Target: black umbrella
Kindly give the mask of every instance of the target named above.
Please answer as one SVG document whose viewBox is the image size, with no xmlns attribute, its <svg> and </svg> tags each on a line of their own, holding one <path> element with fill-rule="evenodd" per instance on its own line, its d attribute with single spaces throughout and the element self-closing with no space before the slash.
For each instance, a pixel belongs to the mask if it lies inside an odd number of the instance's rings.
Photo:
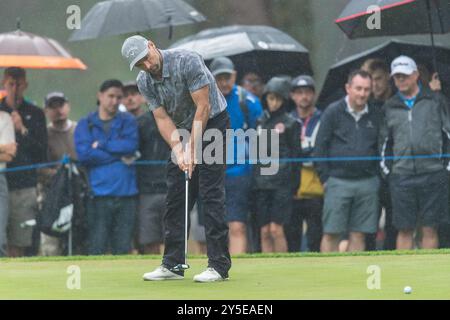
<svg viewBox="0 0 450 320">
<path fill-rule="evenodd" d="M 68 41 L 74 41 L 92 39 L 104 36 L 118 35 L 122 34 L 144 32 L 153 29 L 166 27 L 170 28 L 170 38 L 172 33 L 172 27 L 182 25 L 195 23 L 207 20 L 203 15 L 191 6 L 182 0 L 111 0 L 98 3 L 92 7 L 84 18 L 81 23 L 81 29 L 74 31 Z"/>
<path fill-rule="evenodd" d="M 428 45 L 418 44 L 396 40 L 392 40 L 363 52 L 349 57 L 334 65 L 329 70 L 323 87 L 318 100 L 318 105 L 322 108 L 345 95 L 345 85 L 348 75 L 352 70 L 360 68 L 363 63 L 368 59 L 373 58 L 378 58 L 383 60 L 389 65 L 397 57 L 401 55 L 407 55 L 415 59 L 418 65 L 423 65 L 430 71 L 432 66 L 430 62 L 433 52 L 432 47 Z M 441 73 L 441 81 L 444 92 L 448 97 L 450 93 L 450 47 L 435 46 L 435 52 L 437 65 Z"/>
<path fill-rule="evenodd" d="M 284 74 L 294 76 L 304 73 L 312 74 L 312 70 L 309 58 L 309 53 L 307 49 L 292 37 L 285 33 L 272 27 L 264 26 L 251 26 L 236 25 L 225 27 L 205 30 L 195 35 L 182 39 L 171 46 L 171 48 L 181 48 L 195 51 L 201 54 L 206 61 L 222 56 L 227 56 L 234 62 L 236 69 L 242 77 L 246 71 L 252 71 L 260 73 L 265 80 L 276 75 Z"/>
<path fill-rule="evenodd" d="M 432 47 L 434 49 L 434 34 L 443 34 L 450 31 L 450 0 L 352 0 L 345 8 L 336 22 L 338 25 L 346 34 L 351 39 L 368 37 L 401 35 L 418 34 L 430 34 Z M 367 9 L 374 4 L 380 8 L 380 28 L 373 27 L 369 21 L 374 13 Z M 434 54 L 433 56 L 435 72 L 437 67 Z"/>
</svg>

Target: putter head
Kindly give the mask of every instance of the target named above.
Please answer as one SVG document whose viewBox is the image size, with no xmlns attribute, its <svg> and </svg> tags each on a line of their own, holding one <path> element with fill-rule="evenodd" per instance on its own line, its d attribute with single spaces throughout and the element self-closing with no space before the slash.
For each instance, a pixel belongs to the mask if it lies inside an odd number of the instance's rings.
<svg viewBox="0 0 450 320">
<path fill-rule="evenodd" d="M 171 269 L 171 271 L 178 272 L 180 272 L 188 269 L 191 267 L 187 264 L 179 264 L 177 265 Z"/>
</svg>

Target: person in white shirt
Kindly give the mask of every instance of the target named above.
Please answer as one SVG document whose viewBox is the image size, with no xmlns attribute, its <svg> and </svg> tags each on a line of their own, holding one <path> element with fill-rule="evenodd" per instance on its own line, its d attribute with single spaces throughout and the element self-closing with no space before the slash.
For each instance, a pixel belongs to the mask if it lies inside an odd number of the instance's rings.
<svg viewBox="0 0 450 320">
<path fill-rule="evenodd" d="M 16 153 L 16 147 L 14 127 L 11 117 L 7 112 L 0 111 L 0 257 L 7 256 L 7 230 L 9 210 L 9 199 L 7 183 L 5 175 L 3 171 L 6 167 L 6 163 L 12 161 L 12 160 Z"/>
</svg>

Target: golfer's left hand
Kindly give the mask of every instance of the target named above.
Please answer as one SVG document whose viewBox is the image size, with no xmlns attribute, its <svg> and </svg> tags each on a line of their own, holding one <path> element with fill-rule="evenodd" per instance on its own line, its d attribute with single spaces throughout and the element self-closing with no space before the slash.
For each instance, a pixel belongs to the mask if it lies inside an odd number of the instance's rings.
<svg viewBox="0 0 450 320">
<path fill-rule="evenodd" d="M 196 163 L 195 155 L 195 151 L 193 147 L 191 147 L 191 143 L 190 142 L 186 145 L 186 149 L 184 153 L 184 158 L 185 168 L 188 172 L 189 178 L 190 180 L 192 177 L 192 175 L 195 169 Z"/>
</svg>

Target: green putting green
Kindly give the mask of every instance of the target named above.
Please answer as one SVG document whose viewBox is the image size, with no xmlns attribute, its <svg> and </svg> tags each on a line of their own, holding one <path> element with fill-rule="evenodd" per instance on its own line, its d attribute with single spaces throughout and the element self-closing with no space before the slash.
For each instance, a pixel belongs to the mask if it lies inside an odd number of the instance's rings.
<svg viewBox="0 0 450 320">
<path fill-rule="evenodd" d="M 193 275 L 202 271 L 206 266 L 206 257 L 191 257 L 189 261 L 191 268 L 186 273 L 185 279 L 161 282 L 144 282 L 141 274 L 151 271 L 159 265 L 161 257 L 129 256 L 114 257 L 110 256 L 95 257 L 0 259 L 0 299 L 179 299 L 183 300 L 198 299 L 259 299 L 263 300 L 290 299 L 450 299 L 450 250 L 439 250 L 437 251 L 397 252 L 382 252 L 340 255 L 295 254 L 273 255 L 250 255 L 234 257 L 229 281 L 205 284 L 192 282 Z M 412 294 L 403 294 L 404 286 L 412 287 Z M 368 289 L 368 282 L 371 287 L 380 284 L 380 289 Z M 380 275 L 378 283 L 376 275 Z"/>
</svg>

